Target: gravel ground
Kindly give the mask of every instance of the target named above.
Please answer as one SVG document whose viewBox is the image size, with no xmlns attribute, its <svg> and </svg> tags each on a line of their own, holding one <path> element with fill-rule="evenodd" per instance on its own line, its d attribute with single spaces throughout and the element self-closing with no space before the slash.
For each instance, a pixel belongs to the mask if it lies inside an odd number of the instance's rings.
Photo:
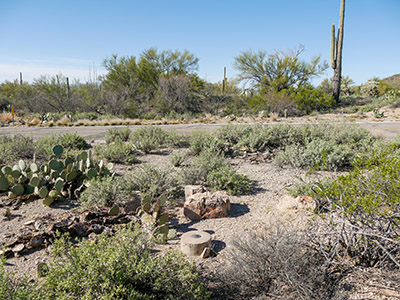
<svg viewBox="0 0 400 300">
<path fill-rule="evenodd" d="M 288 195 L 287 188 L 302 179 L 325 176 L 329 173 L 315 173 L 307 176 L 306 171 L 288 167 L 278 167 L 272 162 L 266 162 L 255 164 L 243 159 L 238 158 L 229 160 L 239 173 L 245 174 L 256 183 L 253 194 L 246 196 L 231 196 L 232 213 L 230 217 L 226 218 L 204 220 L 197 222 L 190 222 L 184 218 L 181 207 L 171 208 L 171 214 L 176 216 L 172 220 L 171 225 L 177 229 L 177 237 L 162 246 L 158 246 L 159 250 L 174 249 L 180 249 L 179 238 L 183 233 L 192 230 L 202 230 L 211 234 L 217 256 L 205 259 L 197 258 L 192 258 L 199 270 L 204 276 L 213 275 L 217 269 L 229 259 L 228 254 L 233 241 L 251 232 L 259 231 L 278 222 L 291 226 L 299 226 L 312 215 L 311 210 L 312 204 L 301 201 Z M 383 275 L 369 270 L 364 270 L 346 278 L 349 291 L 349 299 L 400 299 L 400 293 L 398 287 L 391 285 L 385 281 Z M 57 218 L 69 213 L 71 207 L 63 205 L 55 208 L 48 208 L 36 201 L 26 203 L 16 210 L 12 211 L 12 218 L 6 221 L 5 219 L 0 220 L 0 243 L 7 236 L 18 234 L 24 230 L 25 223 L 33 218 L 47 216 Z M 34 279 L 36 275 L 36 262 L 50 260 L 46 248 L 14 258 L 9 259 L 6 266 L 8 270 L 16 271 L 18 276 L 27 275 Z M 139 158 L 144 163 L 149 163 L 165 167 L 169 166 L 169 155 L 165 154 L 147 155 Z M 138 166 L 128 167 L 117 166 L 116 171 L 121 172 L 128 172 Z"/>
</svg>

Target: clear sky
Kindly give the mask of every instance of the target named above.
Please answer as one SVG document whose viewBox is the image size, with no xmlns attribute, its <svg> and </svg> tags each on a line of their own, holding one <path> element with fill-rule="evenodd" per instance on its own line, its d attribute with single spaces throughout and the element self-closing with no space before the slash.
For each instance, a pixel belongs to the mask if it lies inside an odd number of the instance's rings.
<svg viewBox="0 0 400 300">
<path fill-rule="evenodd" d="M 154 46 L 161 50 L 171 49 L 188 50 L 199 58 L 199 76 L 213 83 L 222 79 L 224 66 L 227 66 L 228 78 L 233 78 L 237 73 L 233 68 L 234 57 L 248 49 L 258 50 L 262 49 L 271 53 L 275 50 L 295 49 L 301 43 L 306 49 L 302 56 L 306 60 L 320 54 L 323 60 L 329 61 L 331 24 L 339 24 L 340 0 L 283 0 L 279 1 L 265 0 L 203 0 L 199 1 L 187 0 L 67 0 L 0 0 L 0 82 L 16 79 L 22 71 L 24 79 L 30 81 L 42 75 L 54 75 L 58 73 L 85 81 L 89 76 L 89 69 L 95 66 L 98 74 L 103 74 L 102 61 L 113 54 L 139 56 L 143 50 Z M 382 78 L 400 73 L 400 0 L 347 0 L 346 5 L 343 74 L 349 75 L 358 85 L 375 76 Z M 332 76 L 333 70 L 329 68 L 323 78 Z"/>
</svg>

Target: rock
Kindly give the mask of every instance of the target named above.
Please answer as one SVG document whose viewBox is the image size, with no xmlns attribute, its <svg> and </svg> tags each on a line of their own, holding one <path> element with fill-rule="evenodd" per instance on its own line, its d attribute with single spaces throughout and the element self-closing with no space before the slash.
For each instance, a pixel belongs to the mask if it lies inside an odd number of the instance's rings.
<svg viewBox="0 0 400 300">
<path fill-rule="evenodd" d="M 68 227 L 68 230 L 71 235 L 86 236 L 88 235 L 89 227 L 87 224 L 83 223 L 77 223 Z"/>
<path fill-rule="evenodd" d="M 191 196 L 198 193 L 202 193 L 205 192 L 205 188 L 201 185 L 187 185 L 184 187 L 185 195 L 185 199 L 187 199 Z"/>
<path fill-rule="evenodd" d="M 45 240 L 44 239 L 41 235 L 36 235 L 38 236 L 34 236 L 29 243 L 29 247 L 34 248 L 35 248 L 39 247 L 43 245 Z"/>
<path fill-rule="evenodd" d="M 103 231 L 104 230 L 104 226 L 97 224 L 92 224 L 92 229 L 95 234 L 101 234 Z"/>
<path fill-rule="evenodd" d="M 135 199 L 128 202 L 124 205 L 123 210 L 125 214 L 134 213 L 136 213 L 137 209 L 141 206 L 141 199 L 137 197 Z"/>
<path fill-rule="evenodd" d="M 91 234 L 90 233 L 88 237 L 93 243 L 97 243 L 98 239 L 97 233 L 96 235 L 93 231 Z"/>
<path fill-rule="evenodd" d="M 42 221 L 36 221 L 34 224 L 35 229 L 38 231 L 44 229 L 46 225 L 46 223 Z"/>
<path fill-rule="evenodd" d="M 202 254 L 205 248 L 209 246 L 211 242 L 211 236 L 209 233 L 202 231 L 191 231 L 184 233 L 181 237 L 181 251 L 187 255 L 190 256 L 198 256 Z"/>
<path fill-rule="evenodd" d="M 35 222 L 35 220 L 30 220 L 26 222 L 25 221 L 24 226 L 29 226 L 34 224 Z"/>
<path fill-rule="evenodd" d="M 192 221 L 196 221 L 202 219 L 216 218 L 220 218 L 229 216 L 231 210 L 229 197 L 226 192 L 219 191 L 213 193 L 207 192 L 194 194 L 187 198 L 185 202 L 183 211 L 185 216 Z"/>
<path fill-rule="evenodd" d="M 209 257 L 211 253 L 211 251 L 210 247 L 205 247 L 200 256 L 200 257 L 204 259 Z"/>
<path fill-rule="evenodd" d="M 15 245 L 11 250 L 15 253 L 18 253 L 24 250 L 25 249 L 25 245 L 23 244 L 19 244 Z"/>
</svg>

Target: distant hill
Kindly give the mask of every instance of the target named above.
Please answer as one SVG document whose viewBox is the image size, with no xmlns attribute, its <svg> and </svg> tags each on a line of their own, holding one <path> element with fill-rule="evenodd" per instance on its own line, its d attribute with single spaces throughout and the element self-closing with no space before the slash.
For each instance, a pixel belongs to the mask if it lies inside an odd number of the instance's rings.
<svg viewBox="0 0 400 300">
<path fill-rule="evenodd" d="M 396 74 L 389 77 L 383 79 L 383 81 L 384 81 L 393 88 L 396 89 L 400 89 L 400 74 Z"/>
<path fill-rule="evenodd" d="M 397 74 L 393 75 L 389 77 L 383 79 L 383 81 L 390 82 L 400 82 L 400 74 Z"/>
</svg>

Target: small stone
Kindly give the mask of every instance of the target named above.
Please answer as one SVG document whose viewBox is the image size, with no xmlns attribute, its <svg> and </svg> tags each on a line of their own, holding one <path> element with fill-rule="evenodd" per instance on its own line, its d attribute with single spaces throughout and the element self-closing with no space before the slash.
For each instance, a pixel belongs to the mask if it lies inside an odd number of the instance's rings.
<svg viewBox="0 0 400 300">
<path fill-rule="evenodd" d="M 90 240 L 95 243 L 97 243 L 98 239 L 97 233 L 96 235 L 93 231 L 88 237 L 89 239 Z"/>
<path fill-rule="evenodd" d="M 25 249 L 25 245 L 23 244 L 18 244 L 11 249 L 14 253 L 18 253 L 24 250 Z"/>
<path fill-rule="evenodd" d="M 68 227 L 69 232 L 71 235 L 75 235 L 75 234 L 79 236 L 87 236 L 89 228 L 89 227 L 87 224 L 83 223 L 77 223 Z"/>
<path fill-rule="evenodd" d="M 24 226 L 29 226 L 34 224 L 35 222 L 35 220 L 30 220 L 26 222 L 25 221 Z"/>
<path fill-rule="evenodd" d="M 211 249 L 209 247 L 205 247 L 203 251 L 200 256 L 204 259 L 209 257 L 211 252 Z"/>
<path fill-rule="evenodd" d="M 139 207 L 141 206 L 141 202 L 140 198 L 136 198 L 133 200 L 129 201 L 124 205 L 123 210 L 125 214 L 134 213 L 135 213 L 138 208 Z"/>
<path fill-rule="evenodd" d="M 38 236 L 34 236 L 29 243 L 29 247 L 34 248 L 36 248 L 42 246 L 44 243 L 44 238 L 40 235 L 36 235 Z"/>
</svg>

